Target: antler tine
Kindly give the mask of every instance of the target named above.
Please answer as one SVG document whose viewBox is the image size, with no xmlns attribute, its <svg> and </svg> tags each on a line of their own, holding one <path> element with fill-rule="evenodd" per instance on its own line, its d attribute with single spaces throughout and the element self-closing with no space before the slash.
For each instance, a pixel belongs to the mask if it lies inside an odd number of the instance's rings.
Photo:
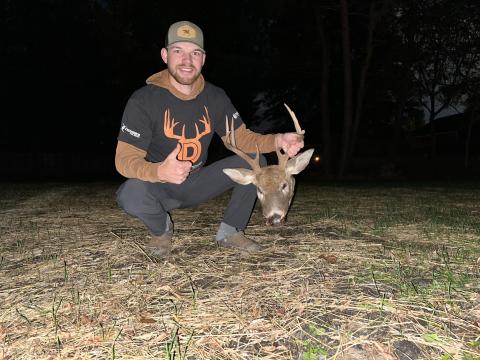
<svg viewBox="0 0 480 360">
<path fill-rule="evenodd" d="M 226 121 L 225 125 L 226 137 L 227 143 L 232 146 L 236 147 L 235 139 L 234 134 L 232 134 L 229 123 L 228 122 L 228 118 L 226 115 Z"/>
<path fill-rule="evenodd" d="M 287 162 L 289 158 L 288 154 L 284 153 L 283 154 L 279 148 L 275 148 L 278 159 L 278 165 L 282 168 L 284 168 L 285 167 Z"/>
<path fill-rule="evenodd" d="M 237 148 L 235 140 L 234 127 L 234 121 L 232 117 L 231 123 L 231 127 L 229 126 L 228 121 L 228 117 L 226 117 L 226 137 L 225 146 L 230 150 L 246 161 L 250 165 L 252 169 L 256 172 L 260 170 L 259 155 L 259 150 L 257 145 L 256 152 L 256 156 L 253 160 L 249 155 Z"/>
<path fill-rule="evenodd" d="M 287 109 L 294 123 L 296 131 L 296 133 L 300 135 L 304 135 L 305 134 L 305 130 L 302 130 L 300 126 L 299 122 L 294 112 L 290 109 L 288 105 L 284 103 L 284 105 Z"/>
</svg>

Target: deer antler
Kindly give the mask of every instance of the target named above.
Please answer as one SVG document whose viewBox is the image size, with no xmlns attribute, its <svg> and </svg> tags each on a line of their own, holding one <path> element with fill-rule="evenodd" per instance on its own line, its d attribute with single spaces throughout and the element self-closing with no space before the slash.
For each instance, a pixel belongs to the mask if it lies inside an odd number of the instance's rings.
<svg viewBox="0 0 480 360">
<path fill-rule="evenodd" d="M 290 109 L 288 105 L 284 103 L 284 105 L 288 111 L 294 123 L 295 128 L 296 130 L 296 134 L 303 139 L 306 130 L 302 130 L 300 126 L 299 122 L 294 112 Z M 284 153 L 278 148 L 276 148 L 277 157 L 278 157 L 279 166 L 281 167 L 285 167 L 287 162 L 289 158 L 288 154 Z"/>
<path fill-rule="evenodd" d="M 284 103 L 284 105 L 287 109 L 294 123 L 295 128 L 298 135 L 302 135 L 302 137 L 305 133 L 305 130 L 302 130 L 299 124 L 299 122 L 294 112 Z"/>
<path fill-rule="evenodd" d="M 284 153 L 282 153 L 280 149 L 277 146 L 276 150 L 275 148 L 278 159 L 278 164 L 281 168 L 285 168 L 286 166 L 286 164 L 289 158 L 288 154 Z"/>
<path fill-rule="evenodd" d="M 254 172 L 260 171 L 259 154 L 258 146 L 257 145 L 256 156 L 253 160 L 248 154 L 237 148 L 235 140 L 234 127 L 233 119 L 232 117 L 231 124 L 229 128 L 228 119 L 226 116 L 226 135 L 225 146 L 230 150 L 246 161 L 251 167 Z"/>
</svg>

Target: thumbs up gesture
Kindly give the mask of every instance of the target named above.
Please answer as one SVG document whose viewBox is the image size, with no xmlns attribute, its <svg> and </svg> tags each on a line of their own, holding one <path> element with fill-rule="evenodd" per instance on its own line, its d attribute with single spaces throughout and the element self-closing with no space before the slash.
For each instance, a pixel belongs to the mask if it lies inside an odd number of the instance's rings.
<svg viewBox="0 0 480 360">
<path fill-rule="evenodd" d="M 157 170 L 157 173 L 159 180 L 170 183 L 179 184 L 183 183 L 188 176 L 190 172 L 192 165 L 190 161 L 186 161 L 178 160 L 177 157 L 181 149 L 180 143 L 177 143 L 176 148 L 167 156 L 163 162 L 159 163 Z"/>
</svg>

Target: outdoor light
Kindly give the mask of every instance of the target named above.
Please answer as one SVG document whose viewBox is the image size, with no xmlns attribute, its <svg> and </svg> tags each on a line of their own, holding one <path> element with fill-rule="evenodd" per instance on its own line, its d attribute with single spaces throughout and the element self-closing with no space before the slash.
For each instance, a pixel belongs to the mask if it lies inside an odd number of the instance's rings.
<svg viewBox="0 0 480 360">
<path fill-rule="evenodd" d="M 317 155 L 313 157 L 314 162 L 316 163 L 320 162 L 320 157 L 321 156 Z"/>
</svg>

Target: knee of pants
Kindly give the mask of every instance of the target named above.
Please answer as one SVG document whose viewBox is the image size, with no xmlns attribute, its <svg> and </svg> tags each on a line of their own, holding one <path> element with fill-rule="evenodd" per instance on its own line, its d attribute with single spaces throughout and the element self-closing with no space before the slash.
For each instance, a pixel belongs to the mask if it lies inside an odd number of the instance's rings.
<svg viewBox="0 0 480 360">
<path fill-rule="evenodd" d="M 159 204 L 156 200 L 148 191 L 146 182 L 135 179 L 130 179 L 121 185 L 117 192 L 117 204 L 129 214 L 133 216 L 136 216 L 140 214 L 150 213 L 150 214 L 158 212 Z"/>
</svg>

